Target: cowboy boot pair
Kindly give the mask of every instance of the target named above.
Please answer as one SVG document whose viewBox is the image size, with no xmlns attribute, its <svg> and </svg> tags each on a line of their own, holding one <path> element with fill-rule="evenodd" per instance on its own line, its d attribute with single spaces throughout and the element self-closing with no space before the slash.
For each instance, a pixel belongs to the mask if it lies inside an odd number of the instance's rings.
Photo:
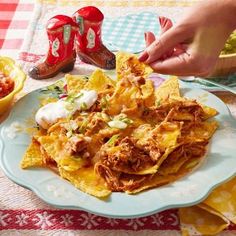
<svg viewBox="0 0 236 236">
<path fill-rule="evenodd" d="M 67 73 L 73 69 L 76 58 L 76 53 L 83 61 L 105 69 L 115 69 L 115 55 L 111 52 L 103 45 L 101 37 L 101 28 L 104 17 L 101 11 L 95 7 L 89 6 L 80 9 L 73 14 L 72 18 L 64 15 L 58 15 L 51 18 L 48 22 L 46 27 L 49 41 L 49 49 L 44 62 L 30 68 L 29 72 L 29 76 L 35 79 L 44 79 L 52 77 L 61 72 Z"/>
</svg>

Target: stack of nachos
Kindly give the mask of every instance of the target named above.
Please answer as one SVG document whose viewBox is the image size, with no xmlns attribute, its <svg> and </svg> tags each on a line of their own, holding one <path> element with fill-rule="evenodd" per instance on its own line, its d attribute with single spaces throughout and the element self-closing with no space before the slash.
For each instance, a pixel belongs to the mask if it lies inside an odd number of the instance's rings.
<svg viewBox="0 0 236 236">
<path fill-rule="evenodd" d="M 45 107 L 39 109 L 42 123 L 39 124 L 39 130 L 34 135 L 21 163 L 21 168 L 40 167 L 50 168 L 55 171 L 63 178 L 68 180 L 76 187 L 82 191 L 100 198 L 108 196 L 113 192 L 125 192 L 131 194 L 137 193 L 146 189 L 157 187 L 174 181 L 190 172 L 205 159 L 208 143 L 218 126 L 216 121 L 208 119 L 216 115 L 216 110 L 201 104 L 196 101 L 181 97 L 177 77 L 172 77 L 164 82 L 159 88 L 155 88 L 152 81 L 147 78 L 152 72 L 151 68 L 141 62 L 133 55 L 122 53 L 117 53 L 117 80 L 112 79 L 101 70 L 96 70 L 90 77 L 70 75 L 66 75 L 67 96 L 57 101 L 50 101 L 50 106 L 59 104 L 58 109 L 63 106 L 63 115 L 48 119 L 49 115 L 44 115 Z M 85 99 L 92 96 L 90 103 Z"/>
</svg>

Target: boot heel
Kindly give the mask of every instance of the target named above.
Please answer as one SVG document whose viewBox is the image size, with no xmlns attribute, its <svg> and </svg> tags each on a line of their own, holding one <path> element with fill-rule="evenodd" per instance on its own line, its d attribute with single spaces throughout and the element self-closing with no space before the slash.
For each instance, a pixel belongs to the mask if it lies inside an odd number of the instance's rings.
<svg viewBox="0 0 236 236">
<path fill-rule="evenodd" d="M 74 66 L 74 62 L 71 63 L 67 65 L 61 70 L 63 73 L 67 73 L 73 70 Z"/>
</svg>

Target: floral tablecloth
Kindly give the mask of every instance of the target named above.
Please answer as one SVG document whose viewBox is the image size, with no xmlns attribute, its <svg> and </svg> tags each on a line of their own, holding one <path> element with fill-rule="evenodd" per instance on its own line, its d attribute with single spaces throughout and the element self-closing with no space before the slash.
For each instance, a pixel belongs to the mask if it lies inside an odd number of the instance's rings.
<svg viewBox="0 0 236 236">
<path fill-rule="evenodd" d="M 104 235 L 124 235 L 147 236 L 151 235 L 158 236 L 170 236 L 181 235 L 181 228 L 183 235 L 189 235 L 214 234 L 223 230 L 219 235 L 236 235 L 235 219 L 236 207 L 236 196 L 235 179 L 221 186 L 203 203 L 197 206 L 183 209 L 179 211 L 176 209 L 166 211 L 149 216 L 135 219 L 125 220 L 105 218 L 81 211 L 75 210 L 60 210 L 50 206 L 39 199 L 34 193 L 15 184 L 5 177 L 4 173 L 0 169 L 0 235 L 12 236 L 13 235 L 28 235 L 32 236 L 43 235 L 56 235 L 60 236 L 67 235 L 76 235 L 83 236 L 93 235 L 97 236 Z M 114 17 L 124 16 L 128 14 L 136 14 L 145 11 L 167 16 L 175 20 L 179 19 L 185 10 L 197 1 L 191 0 L 162 0 L 151 1 L 147 0 L 120 1 L 112 0 L 107 1 L 95 0 L 83 0 L 79 1 L 73 0 L 43 0 L 36 2 L 28 0 L 0 0 L 0 55 L 5 55 L 15 58 L 22 66 L 25 71 L 35 62 L 42 59 L 46 52 L 47 44 L 46 34 L 44 29 L 46 21 L 52 16 L 59 13 L 70 15 L 79 8 L 86 5 L 94 5 L 100 8 L 106 17 Z M 41 81 L 37 81 L 27 78 L 24 89 L 21 95 L 28 93 L 33 90 L 51 83 L 62 76 L 61 74 L 55 78 Z M 229 107 L 233 115 L 236 117 L 236 96 L 225 92 L 215 92 Z M 215 194 L 219 197 L 219 193 L 221 194 L 220 202 L 230 203 L 230 208 L 231 216 L 227 217 L 219 206 L 219 204 L 214 204 Z M 78 59 L 74 73 L 87 73 L 93 70 L 94 67 L 81 63 Z M 0 122 L 5 118 L 0 117 Z M 233 192 L 228 192 L 229 188 Z"/>
</svg>

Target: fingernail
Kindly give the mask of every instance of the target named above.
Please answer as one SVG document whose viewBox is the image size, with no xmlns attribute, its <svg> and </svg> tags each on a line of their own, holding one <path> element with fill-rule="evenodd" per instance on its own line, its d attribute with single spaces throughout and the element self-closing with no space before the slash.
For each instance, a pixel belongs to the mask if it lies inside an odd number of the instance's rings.
<svg viewBox="0 0 236 236">
<path fill-rule="evenodd" d="M 138 59 L 139 59 L 140 62 L 143 62 L 147 60 L 149 56 L 147 52 L 145 52 L 141 54 Z"/>
</svg>

